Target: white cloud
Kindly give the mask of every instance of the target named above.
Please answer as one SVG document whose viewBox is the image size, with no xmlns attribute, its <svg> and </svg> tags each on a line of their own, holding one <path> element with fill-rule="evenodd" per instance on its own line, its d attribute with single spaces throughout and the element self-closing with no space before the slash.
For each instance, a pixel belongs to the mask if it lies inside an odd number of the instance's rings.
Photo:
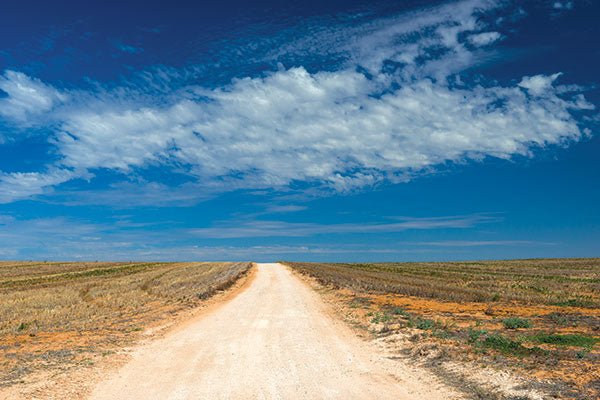
<svg viewBox="0 0 600 400">
<path fill-rule="evenodd" d="M 59 169 L 51 169 L 50 171 L 44 172 L 32 172 L 0 173 L 0 204 L 12 202 L 16 199 L 26 198 L 43 193 L 46 189 L 68 181 L 76 177 L 81 177 L 82 175 L 69 170 Z"/>
<path fill-rule="evenodd" d="M 476 34 L 468 36 L 468 39 L 473 45 L 478 46 L 484 46 L 489 45 L 497 41 L 501 38 L 501 34 L 497 32 L 486 32 L 482 33 Z"/>
<path fill-rule="evenodd" d="M 557 10 L 569 10 L 573 9 L 574 5 L 573 1 L 555 1 L 554 3 L 553 1 L 552 7 Z"/>
<path fill-rule="evenodd" d="M 556 73 L 550 76 L 542 75 L 528 76 L 524 77 L 518 85 L 519 86 L 526 89 L 533 95 L 539 96 L 547 92 L 551 89 L 553 89 L 552 85 L 555 80 L 562 74 L 560 73 Z"/>
<path fill-rule="evenodd" d="M 6 93 L 6 97 L 0 98 L 0 116 L 23 124 L 28 125 L 27 119 L 31 117 L 34 118 L 41 114 L 46 113 L 52 110 L 54 106 L 66 100 L 66 96 L 50 86 L 43 83 L 38 79 L 32 78 L 20 72 L 8 70 L 0 77 L 0 89 Z"/>
<path fill-rule="evenodd" d="M 295 68 L 260 78 L 238 80 L 228 87 L 201 92 L 210 102 L 195 102 L 187 99 L 165 108 L 153 108 L 95 113 L 89 110 L 71 115 L 62 123 L 63 133 L 57 136 L 57 144 L 63 157 L 62 166 L 79 170 L 105 168 L 125 171 L 150 165 L 176 163 L 188 166 L 190 174 L 200 181 L 200 190 L 214 191 L 214 185 L 227 186 L 221 190 L 243 188 L 282 187 L 297 182 L 323 183 L 342 193 L 385 180 L 397 181 L 408 171 L 420 170 L 443 162 L 490 156 L 508 158 L 515 154 L 527 154 L 532 144 L 542 146 L 580 137 L 581 133 L 568 109 L 579 107 L 558 97 L 550 83 L 558 76 L 525 78 L 519 85 L 535 95 L 548 94 L 542 99 L 531 99 L 517 87 L 478 87 L 473 90 L 454 88 L 425 79 L 406 84 L 392 92 L 382 94 L 380 85 L 359 72 L 351 71 L 308 73 L 304 68 Z"/>
<path fill-rule="evenodd" d="M 501 34 L 487 31 L 477 16 L 498 6 L 497 2 L 468 0 L 399 17 L 373 21 L 358 27 L 332 28 L 291 44 L 285 51 L 316 53 L 336 43 L 336 51 L 346 54 L 346 62 L 332 71 L 312 71 L 304 67 L 282 68 L 270 74 L 233 80 L 229 85 L 212 88 L 190 85 L 164 93 L 170 79 L 161 76 L 162 87 L 155 96 L 136 85 L 96 91 L 62 91 L 19 73 L 7 72 L 0 84 L 9 95 L 0 101 L 9 106 L 2 115 L 17 122 L 28 116 L 27 123 L 58 127 L 51 139 L 60 157 L 45 179 L 43 172 L 25 174 L 25 183 L 20 185 L 17 174 L 5 175 L 0 184 L 17 186 L 3 195 L 4 202 L 42 193 L 43 189 L 100 169 L 115 170 L 131 176 L 153 165 L 187 175 L 192 182 L 178 188 L 189 192 L 184 199 L 197 198 L 237 189 L 284 188 L 300 183 L 344 193 L 384 182 L 400 182 L 443 163 L 530 154 L 532 148 L 578 141 L 582 134 L 571 111 L 593 108 L 579 93 L 565 93 L 552 85 L 560 74 L 524 77 L 517 86 L 492 84 L 448 85 L 448 78 L 477 63 L 478 55 L 465 44 L 492 44 Z M 164 182 L 147 182 L 148 198 L 169 188 Z M 391 71 L 386 66 L 389 61 L 397 62 Z M 155 75 L 169 74 L 155 69 Z"/>
</svg>

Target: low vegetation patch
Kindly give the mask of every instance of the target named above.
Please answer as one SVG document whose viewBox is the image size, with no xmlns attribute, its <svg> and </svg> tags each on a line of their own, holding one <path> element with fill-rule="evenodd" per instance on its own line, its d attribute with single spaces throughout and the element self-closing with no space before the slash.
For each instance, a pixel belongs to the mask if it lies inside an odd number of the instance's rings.
<svg viewBox="0 0 600 400">
<path fill-rule="evenodd" d="M 423 330 L 430 330 L 434 329 L 435 325 L 435 321 L 428 319 L 418 319 L 414 322 L 414 326 L 418 329 Z"/>
<path fill-rule="evenodd" d="M 392 321 L 392 319 L 391 315 L 384 312 L 378 312 L 373 315 L 373 316 L 371 320 L 371 323 L 377 324 L 382 323 L 387 323 Z"/>
<path fill-rule="evenodd" d="M 541 344 L 550 344 L 558 346 L 568 346 L 588 348 L 592 348 L 598 341 L 596 338 L 578 334 L 560 334 L 541 333 L 528 336 L 524 340 Z"/>
<path fill-rule="evenodd" d="M 516 317 L 509 317 L 511 318 L 506 318 L 502 320 L 502 322 L 505 328 L 510 329 L 524 329 L 531 328 L 532 324 L 530 320 L 524 318 Z"/>
<path fill-rule="evenodd" d="M 500 334 L 492 334 L 485 337 L 481 344 L 483 347 L 493 349 L 507 355 L 511 355 L 520 357 L 543 353 L 543 351 L 539 348 L 529 348 L 525 347 L 519 342 L 506 337 Z"/>
<path fill-rule="evenodd" d="M 555 305 L 563 307 L 587 307 L 587 308 L 596 306 L 596 303 L 590 299 L 575 298 L 575 299 L 571 298 L 573 299 L 569 299 L 553 303 L 553 305 Z"/>
<path fill-rule="evenodd" d="M 470 343 L 474 343 L 478 341 L 481 337 L 486 335 L 488 333 L 487 330 L 469 328 L 468 331 L 468 338 Z"/>
</svg>

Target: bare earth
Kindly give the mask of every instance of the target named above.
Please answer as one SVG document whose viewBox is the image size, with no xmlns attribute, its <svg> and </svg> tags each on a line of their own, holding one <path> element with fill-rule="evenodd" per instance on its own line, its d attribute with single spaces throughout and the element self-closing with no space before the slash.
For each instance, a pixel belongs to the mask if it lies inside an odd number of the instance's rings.
<svg viewBox="0 0 600 400">
<path fill-rule="evenodd" d="M 438 382 L 436 378 L 424 371 L 387 358 L 370 344 L 359 339 L 341 322 L 331 316 L 331 312 L 315 293 L 281 264 L 259 264 L 256 276 L 250 287 L 209 314 L 194 320 L 162 338 L 140 347 L 133 352 L 131 361 L 96 386 L 91 398 L 95 400 L 116 399 L 274 399 L 459 399 L 460 395 Z"/>
</svg>

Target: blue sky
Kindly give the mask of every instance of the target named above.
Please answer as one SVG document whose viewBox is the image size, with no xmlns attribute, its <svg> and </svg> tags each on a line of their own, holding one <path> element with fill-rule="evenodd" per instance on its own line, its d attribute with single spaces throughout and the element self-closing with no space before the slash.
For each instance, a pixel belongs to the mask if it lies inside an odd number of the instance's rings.
<svg viewBox="0 0 600 400">
<path fill-rule="evenodd" d="M 117 2 L 11 2 L 0 16 L 0 259 L 169 260 L 277 260 L 386 261 L 599 256 L 600 228 L 599 48 L 598 3 L 590 0 L 517 2 L 489 0 L 468 0 L 455 2 L 397 1 L 245 2 L 222 1 L 210 6 L 179 1 Z"/>
</svg>

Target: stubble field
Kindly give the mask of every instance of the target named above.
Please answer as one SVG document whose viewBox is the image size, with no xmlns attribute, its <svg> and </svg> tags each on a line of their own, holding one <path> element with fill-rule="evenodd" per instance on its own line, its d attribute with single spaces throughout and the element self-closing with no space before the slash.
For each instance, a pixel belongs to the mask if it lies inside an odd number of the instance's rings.
<svg viewBox="0 0 600 400">
<path fill-rule="evenodd" d="M 231 263 L 111 263 L 0 262 L 0 386 L 6 386 L 20 382 L 33 372 L 63 370 L 92 363 L 98 358 L 111 353 L 136 340 L 144 329 L 167 320 L 180 311 L 194 307 L 215 293 L 228 287 L 249 271 L 252 264 L 248 262 Z"/>
<path fill-rule="evenodd" d="M 537 259 L 528 260 L 434 263 L 394 263 L 348 264 L 285 262 L 294 270 L 313 279 L 327 299 L 337 304 L 346 320 L 360 330 L 385 341 L 386 345 L 404 356 L 422 360 L 432 368 L 452 381 L 460 381 L 458 374 L 443 368 L 447 361 L 472 362 L 475 368 L 494 367 L 511 370 L 522 376 L 531 377 L 559 398 L 587 399 L 600 397 L 600 259 Z M 493 398 L 493 393 L 474 393 L 474 397 Z M 474 386 L 464 381 L 464 386 Z"/>
</svg>

